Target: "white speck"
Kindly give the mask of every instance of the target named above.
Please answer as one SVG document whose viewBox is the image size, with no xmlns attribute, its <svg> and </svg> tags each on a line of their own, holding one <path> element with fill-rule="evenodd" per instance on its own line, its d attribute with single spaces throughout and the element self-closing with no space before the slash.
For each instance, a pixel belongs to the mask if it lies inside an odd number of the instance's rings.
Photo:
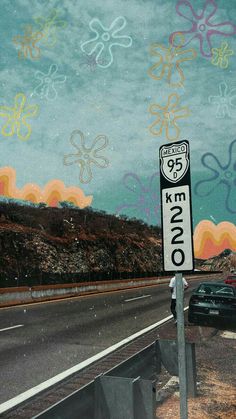
<svg viewBox="0 0 236 419">
<path fill-rule="evenodd" d="M 28 312 L 26 311 L 28 310 L 24 309 L 24 313 Z"/>
</svg>

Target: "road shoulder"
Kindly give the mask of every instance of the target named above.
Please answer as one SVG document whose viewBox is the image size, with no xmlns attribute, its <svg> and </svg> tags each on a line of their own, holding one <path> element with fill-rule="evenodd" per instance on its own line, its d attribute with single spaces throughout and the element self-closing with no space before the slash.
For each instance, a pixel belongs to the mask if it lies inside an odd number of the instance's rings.
<svg viewBox="0 0 236 419">
<path fill-rule="evenodd" d="M 197 369 L 197 398 L 188 398 L 188 409 L 189 419 L 227 419 L 235 419 L 236 403 L 236 330 L 215 329 L 215 328 L 199 326 L 192 326 L 188 325 L 186 328 L 186 341 L 195 342 Z M 165 391 L 157 404 L 156 417 L 159 419 L 175 418 L 179 417 L 179 396 L 178 385 L 173 379 L 169 386 L 166 386 Z M 176 328 L 171 321 L 168 326 L 160 331 L 159 337 L 163 339 L 176 339 Z M 159 384 L 156 392 L 160 392 L 161 388 Z M 166 373 L 164 379 L 170 378 Z M 159 383 L 163 378 L 159 376 Z"/>
</svg>

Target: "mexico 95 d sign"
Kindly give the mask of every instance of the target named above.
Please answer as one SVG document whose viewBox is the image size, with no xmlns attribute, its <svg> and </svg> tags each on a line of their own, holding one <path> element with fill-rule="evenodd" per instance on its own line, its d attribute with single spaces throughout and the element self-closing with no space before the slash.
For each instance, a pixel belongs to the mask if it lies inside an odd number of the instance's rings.
<svg viewBox="0 0 236 419">
<path fill-rule="evenodd" d="M 163 251 L 163 255 L 164 271 L 171 271 L 180 272 L 194 269 L 194 265 L 192 235 L 191 195 L 190 172 L 189 145 L 188 140 L 185 140 L 161 146 L 159 151 L 160 165 L 160 178 L 161 200 Z"/>
</svg>

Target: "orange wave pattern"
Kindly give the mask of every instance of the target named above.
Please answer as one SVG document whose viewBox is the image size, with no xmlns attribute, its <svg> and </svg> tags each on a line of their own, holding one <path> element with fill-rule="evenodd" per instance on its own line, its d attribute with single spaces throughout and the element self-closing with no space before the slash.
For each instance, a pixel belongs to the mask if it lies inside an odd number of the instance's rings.
<svg viewBox="0 0 236 419">
<path fill-rule="evenodd" d="M 30 201 L 34 203 L 38 203 L 43 202 L 52 207 L 57 207 L 60 200 L 61 201 L 68 201 L 81 208 L 84 208 L 92 203 L 93 196 L 85 196 L 84 192 L 80 188 L 72 186 L 70 187 L 66 187 L 63 182 L 57 179 L 52 180 L 47 183 L 44 188 L 40 188 L 37 184 L 33 184 L 31 183 L 27 184 L 20 189 L 16 188 L 16 171 L 11 167 L 0 168 L 0 194 L 6 197 Z"/>
<path fill-rule="evenodd" d="M 194 254 L 196 258 L 205 259 L 209 258 L 213 256 L 217 255 L 226 249 L 231 249 L 232 251 L 236 251 L 236 226 L 232 223 L 225 221 L 220 223 L 216 225 L 212 222 L 207 220 L 202 220 L 195 228 L 193 237 L 194 243 Z"/>
</svg>

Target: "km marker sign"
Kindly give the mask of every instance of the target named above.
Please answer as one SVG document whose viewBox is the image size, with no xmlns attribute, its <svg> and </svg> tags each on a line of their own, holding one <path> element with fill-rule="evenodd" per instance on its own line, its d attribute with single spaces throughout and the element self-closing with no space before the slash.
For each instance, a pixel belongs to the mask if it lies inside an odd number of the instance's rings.
<svg viewBox="0 0 236 419">
<path fill-rule="evenodd" d="M 165 271 L 181 271 L 193 270 L 193 254 L 192 231 L 191 200 L 190 172 L 189 145 L 188 141 L 185 140 L 160 147 L 160 175 L 161 197 L 162 219 L 163 252 L 164 268 Z"/>
</svg>

